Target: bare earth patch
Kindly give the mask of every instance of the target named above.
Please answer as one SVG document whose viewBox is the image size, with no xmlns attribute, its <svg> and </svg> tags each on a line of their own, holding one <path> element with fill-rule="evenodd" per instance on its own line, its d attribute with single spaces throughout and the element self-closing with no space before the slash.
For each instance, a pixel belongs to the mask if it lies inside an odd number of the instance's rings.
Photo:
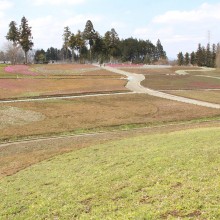
<svg viewBox="0 0 220 220">
<path fill-rule="evenodd" d="M 25 109 L 9 106 L 0 106 L 0 129 L 1 129 L 12 126 L 19 126 L 28 124 L 32 122 L 35 122 L 43 120 L 45 118 L 43 114 L 41 113 L 29 110 L 23 110 Z"/>
</svg>

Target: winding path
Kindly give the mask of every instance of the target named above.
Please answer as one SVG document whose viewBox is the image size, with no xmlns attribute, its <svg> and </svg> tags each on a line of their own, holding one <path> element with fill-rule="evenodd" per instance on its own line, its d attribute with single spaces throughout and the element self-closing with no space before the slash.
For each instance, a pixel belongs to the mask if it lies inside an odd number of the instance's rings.
<svg viewBox="0 0 220 220">
<path fill-rule="evenodd" d="M 105 69 L 112 72 L 124 75 L 127 77 L 128 82 L 126 86 L 126 88 L 127 88 L 132 91 L 138 93 L 142 93 L 158 97 L 176 101 L 202 106 L 211 108 L 220 109 L 220 104 L 216 104 L 202 101 L 186 98 L 169 94 L 151 89 L 144 87 L 141 84 L 141 80 L 142 82 L 145 78 L 146 77 L 142 74 L 140 74 L 132 73 L 117 69 L 110 67 L 102 67 Z"/>
</svg>

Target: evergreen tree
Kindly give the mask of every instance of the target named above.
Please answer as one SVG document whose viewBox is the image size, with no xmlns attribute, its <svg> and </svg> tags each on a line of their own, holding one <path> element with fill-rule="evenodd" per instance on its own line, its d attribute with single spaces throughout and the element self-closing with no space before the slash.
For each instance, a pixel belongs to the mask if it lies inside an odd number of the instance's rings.
<svg viewBox="0 0 220 220">
<path fill-rule="evenodd" d="M 46 52 L 42 49 L 40 50 L 38 50 L 35 52 L 34 59 L 36 63 L 45 63 L 46 61 Z"/>
<path fill-rule="evenodd" d="M 72 62 L 74 62 L 74 50 L 75 50 L 77 45 L 76 38 L 74 34 L 70 34 L 72 35 L 69 37 L 69 44 L 68 44 L 71 49 L 72 53 Z"/>
<path fill-rule="evenodd" d="M 178 65 L 180 66 L 184 65 L 184 57 L 182 52 L 179 52 L 177 56 L 178 60 L 177 61 Z"/>
<path fill-rule="evenodd" d="M 211 57 L 212 55 L 211 62 L 211 67 L 215 68 L 213 67 L 215 67 L 216 53 L 216 46 L 214 43 L 212 46 L 212 52 L 210 53 L 212 53 Z"/>
<path fill-rule="evenodd" d="M 167 59 L 166 54 L 166 52 L 165 52 L 161 43 L 159 39 L 158 40 L 156 44 L 156 48 L 154 49 L 156 49 L 155 53 L 155 57 L 156 61 L 160 60 L 161 59 Z"/>
<path fill-rule="evenodd" d="M 189 65 L 190 63 L 190 59 L 189 54 L 190 53 L 186 52 L 184 58 L 184 63 L 185 65 Z"/>
<path fill-rule="evenodd" d="M 119 50 L 119 41 L 120 41 L 117 33 L 113 27 L 110 32 L 110 46 L 109 44 L 110 51 L 110 55 L 114 58 L 116 58 L 119 54 L 120 53 Z"/>
<path fill-rule="evenodd" d="M 34 44 L 33 45 L 32 39 L 33 39 L 31 31 L 31 27 L 28 26 L 28 22 L 26 18 L 24 17 L 23 16 L 21 20 L 20 31 L 20 39 L 19 37 L 20 44 L 25 54 L 25 62 L 27 65 L 27 54 L 29 50 L 31 50 Z"/>
<path fill-rule="evenodd" d="M 71 35 L 71 32 L 69 27 L 67 25 L 65 28 L 64 26 L 63 40 L 64 44 L 63 42 L 63 47 L 65 51 L 64 50 L 64 54 L 63 52 L 64 56 L 63 58 L 64 60 L 69 58 L 68 54 L 69 55 L 68 51 L 69 43 L 69 39 Z"/>
<path fill-rule="evenodd" d="M 218 42 L 216 50 L 216 61 L 215 61 L 217 69 L 218 68 L 220 68 L 220 45 Z"/>
<path fill-rule="evenodd" d="M 47 49 L 45 56 L 46 56 L 46 60 L 49 61 L 57 61 L 61 59 L 59 52 L 60 51 L 56 48 L 51 47 Z"/>
<path fill-rule="evenodd" d="M 99 33 L 97 31 L 96 34 L 97 35 L 95 41 L 93 48 L 93 52 L 98 62 L 101 64 L 103 63 L 105 56 L 105 45 L 103 39 Z"/>
<path fill-rule="evenodd" d="M 90 58 L 91 63 L 92 61 L 92 47 L 94 44 L 94 43 L 96 36 L 95 30 L 91 21 L 89 19 L 86 23 L 83 33 L 83 36 L 86 41 L 87 39 L 89 44 Z"/>
<path fill-rule="evenodd" d="M 18 30 L 17 25 L 15 21 L 11 21 L 9 25 L 9 30 L 6 36 L 6 39 L 12 42 L 13 44 L 13 46 L 14 50 L 13 48 L 12 59 L 12 64 L 15 64 L 16 63 L 16 59 L 18 48 L 19 50 L 18 46 L 20 37 L 20 34 Z"/>
<path fill-rule="evenodd" d="M 210 48 L 210 44 L 207 44 L 206 51 L 205 52 L 206 56 L 206 60 L 205 65 L 208 67 L 212 67 L 212 53 Z"/>
<path fill-rule="evenodd" d="M 199 66 L 204 66 L 205 64 L 205 53 L 204 55 L 205 50 L 204 47 L 200 46 L 202 45 L 200 44 L 199 43 L 198 48 L 196 52 L 197 64 Z"/>
<path fill-rule="evenodd" d="M 86 51 L 85 42 L 83 38 L 83 34 L 79 29 L 76 35 L 75 34 L 76 44 L 76 48 L 78 52 L 79 56 L 80 62 L 82 62 L 82 58 L 84 58 L 82 56 L 84 52 L 88 52 Z"/>
<path fill-rule="evenodd" d="M 103 39 L 106 53 L 106 59 L 108 59 L 109 61 L 110 57 L 110 51 L 111 37 L 111 32 L 109 31 L 108 30 L 105 34 Z"/>
<path fill-rule="evenodd" d="M 196 55 L 194 51 L 190 54 L 190 62 L 192 65 L 196 65 L 197 61 L 196 60 Z"/>
</svg>

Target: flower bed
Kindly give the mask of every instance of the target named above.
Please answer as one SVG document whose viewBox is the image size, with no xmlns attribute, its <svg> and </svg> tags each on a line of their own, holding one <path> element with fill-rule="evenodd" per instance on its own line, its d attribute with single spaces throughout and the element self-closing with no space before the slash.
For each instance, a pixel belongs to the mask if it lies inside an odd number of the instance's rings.
<svg viewBox="0 0 220 220">
<path fill-rule="evenodd" d="M 21 74 L 28 75 L 33 75 L 31 76 L 39 75 L 37 73 L 29 70 L 29 66 L 25 65 L 16 65 L 12 66 L 9 66 L 5 67 L 5 71 L 9 73 Z"/>
</svg>

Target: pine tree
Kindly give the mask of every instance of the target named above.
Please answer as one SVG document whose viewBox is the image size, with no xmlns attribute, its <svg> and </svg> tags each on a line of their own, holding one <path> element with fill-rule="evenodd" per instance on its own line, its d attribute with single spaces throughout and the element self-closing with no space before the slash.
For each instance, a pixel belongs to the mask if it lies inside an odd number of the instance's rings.
<svg viewBox="0 0 220 220">
<path fill-rule="evenodd" d="M 12 64 L 15 64 L 16 63 L 16 59 L 18 48 L 19 50 L 18 46 L 19 42 L 20 34 L 18 30 L 17 25 L 15 21 L 11 21 L 9 25 L 9 30 L 6 36 L 6 39 L 12 42 L 13 44 L 13 46 L 14 50 L 13 48 L 12 60 Z"/>
<path fill-rule="evenodd" d="M 160 60 L 161 59 L 167 59 L 166 54 L 166 52 L 165 52 L 161 43 L 159 39 L 158 40 L 156 44 L 156 50 L 155 55 L 156 61 Z"/>
<path fill-rule="evenodd" d="M 78 50 L 80 62 L 82 62 L 82 56 L 83 48 L 85 48 L 85 42 L 83 38 L 83 34 L 79 29 L 76 35 L 75 34 L 76 44 L 76 49 Z"/>
<path fill-rule="evenodd" d="M 110 46 L 109 44 L 110 51 L 110 55 L 114 58 L 118 56 L 119 54 L 118 46 L 119 42 L 120 41 L 117 33 L 113 27 L 110 32 Z"/>
<path fill-rule="evenodd" d="M 194 51 L 190 54 L 190 62 L 193 66 L 196 65 L 197 61 L 196 60 L 196 55 Z"/>
<path fill-rule="evenodd" d="M 210 44 L 208 42 L 206 49 L 205 53 L 206 51 L 206 63 L 205 63 L 207 67 L 212 67 L 212 53 L 210 48 Z"/>
<path fill-rule="evenodd" d="M 203 66 L 204 64 L 204 50 L 201 45 L 200 43 L 198 46 L 198 48 L 196 52 L 197 64 L 199 66 Z"/>
<path fill-rule="evenodd" d="M 215 67 L 216 53 L 216 46 L 214 43 L 212 46 L 212 52 L 210 53 L 212 53 L 211 57 L 212 55 L 211 62 L 211 67 L 215 68 L 213 67 Z"/>
<path fill-rule="evenodd" d="M 31 31 L 31 27 L 28 26 L 28 22 L 26 18 L 24 17 L 23 16 L 21 20 L 20 31 L 20 44 L 25 54 L 25 62 L 27 65 L 27 54 L 29 50 L 31 50 L 34 44 L 33 45 L 32 39 L 33 39 Z"/>
<path fill-rule="evenodd" d="M 74 50 L 76 49 L 77 43 L 76 45 L 77 41 L 76 43 L 76 38 L 74 34 L 71 34 L 70 38 L 69 36 L 69 43 L 68 44 L 71 49 L 72 53 L 72 62 L 74 62 Z"/>
<path fill-rule="evenodd" d="M 108 30 L 105 34 L 103 39 L 106 53 L 106 58 L 109 59 L 110 57 L 110 51 L 111 37 L 111 32 L 109 31 Z"/>
<path fill-rule="evenodd" d="M 184 63 L 185 65 L 189 65 L 190 63 L 189 53 L 187 52 L 186 51 L 184 58 Z"/>
<path fill-rule="evenodd" d="M 71 32 L 69 27 L 67 25 L 65 28 L 64 26 L 63 40 L 64 44 L 63 42 L 63 47 L 65 51 L 64 52 L 64 60 L 69 58 L 68 53 L 69 55 L 68 51 L 69 43 L 69 39 L 71 35 Z"/>
<path fill-rule="evenodd" d="M 220 68 L 220 45 L 218 42 L 216 50 L 216 62 L 215 60 L 216 64 L 216 67 L 219 68 Z"/>
<path fill-rule="evenodd" d="M 92 47 L 94 44 L 95 39 L 96 35 L 96 33 L 92 23 L 89 19 L 86 23 L 85 28 L 83 32 L 84 39 L 87 40 L 88 40 L 89 46 L 90 56 L 90 60 L 92 63 Z"/>
<path fill-rule="evenodd" d="M 179 52 L 177 56 L 178 60 L 177 61 L 178 65 L 180 66 L 184 65 L 184 57 L 182 52 Z"/>
</svg>

